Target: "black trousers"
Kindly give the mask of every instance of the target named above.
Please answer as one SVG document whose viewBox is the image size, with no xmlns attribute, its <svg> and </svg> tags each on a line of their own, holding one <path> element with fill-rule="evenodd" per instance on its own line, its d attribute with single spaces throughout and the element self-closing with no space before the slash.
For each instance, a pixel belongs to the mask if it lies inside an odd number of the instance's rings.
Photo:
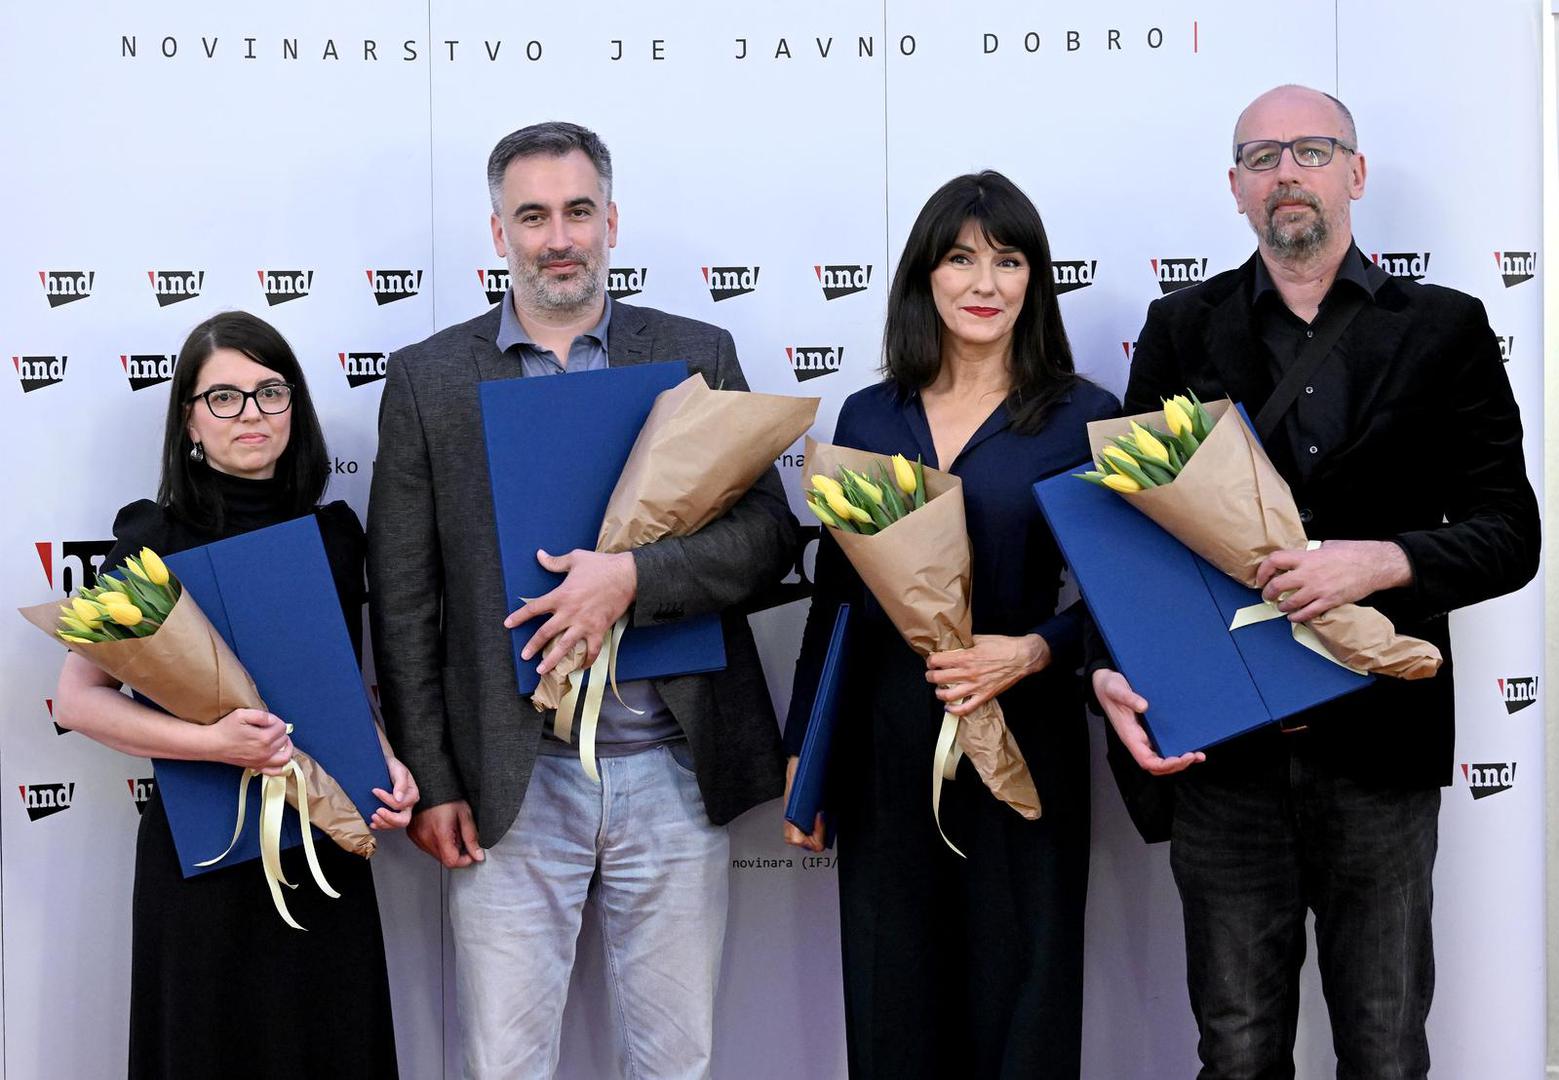
<svg viewBox="0 0 1559 1080">
<path fill-rule="evenodd" d="M 1176 794 L 1170 861 L 1183 904 L 1190 998 L 1200 1035 L 1201 1080 L 1292 1078 L 1299 974 L 1306 950 L 1305 915 L 1314 911 L 1319 969 L 1331 1023 L 1340 1080 L 1410 1080 L 1428 1075 L 1429 1057 L 1424 1027 L 1433 994 L 1432 873 L 1437 848 L 1440 790 L 1371 787 L 1347 778 L 1316 756 L 1303 733 L 1289 736 L 1270 760 L 1237 776 L 1193 768 L 1180 776 Z"/>
</svg>

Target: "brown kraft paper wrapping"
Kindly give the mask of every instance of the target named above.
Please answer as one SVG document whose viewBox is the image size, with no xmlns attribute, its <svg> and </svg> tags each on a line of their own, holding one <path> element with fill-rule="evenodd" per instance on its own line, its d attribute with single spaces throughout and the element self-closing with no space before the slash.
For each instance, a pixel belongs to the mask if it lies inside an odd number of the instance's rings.
<svg viewBox="0 0 1559 1080">
<path fill-rule="evenodd" d="M 1228 399 L 1204 405 L 1216 421 L 1212 431 L 1171 484 L 1121 496 L 1193 551 L 1226 574 L 1250 588 L 1256 588 L 1256 570 L 1266 557 L 1277 550 L 1302 550 L 1309 544 L 1290 490 Z M 1334 659 L 1355 670 L 1408 679 L 1426 678 L 1438 672 L 1442 658 L 1436 645 L 1397 633 L 1389 620 L 1374 608 L 1348 603 L 1332 609 L 1307 623 Z M 1128 434 L 1132 421 L 1163 430 L 1163 414 L 1156 412 L 1089 423 L 1087 432 L 1095 461 L 1116 436 Z"/>
<path fill-rule="evenodd" d="M 966 527 L 961 480 L 947 473 L 925 468 L 926 504 L 872 536 L 829 530 L 903 639 L 921 656 L 973 645 L 970 602 L 972 557 Z M 1029 770 L 995 699 L 960 720 L 957 741 L 992 794 L 1029 820 L 1040 817 L 1040 801 Z M 806 473 L 834 476 L 841 465 L 863 474 L 880 462 L 891 468 L 890 457 L 809 440 L 806 444 Z"/>
<path fill-rule="evenodd" d="M 812 426 L 820 399 L 713 389 L 696 373 L 673 388 L 659 394 L 633 446 L 604 513 L 595 550 L 606 553 L 625 552 L 666 537 L 690 535 L 722 515 L 743 496 L 784 451 Z M 568 676 L 582 666 L 586 650 L 583 643 L 542 677 L 531 699 L 539 710 L 555 709 L 566 690 Z"/>
<path fill-rule="evenodd" d="M 249 674 L 188 592 L 184 590 L 160 629 L 147 637 L 86 644 L 64 642 L 55 634 L 62 605 L 57 601 L 20 609 L 22 616 L 57 642 L 63 644 L 120 682 L 134 688 L 172 715 L 195 724 L 210 725 L 237 708 L 267 709 Z M 306 776 L 311 822 L 321 828 L 342 849 L 368 858 L 375 852 L 376 839 L 348 796 L 318 762 L 298 750 L 293 754 Z M 296 808 L 296 798 L 290 785 L 286 799 Z"/>
</svg>

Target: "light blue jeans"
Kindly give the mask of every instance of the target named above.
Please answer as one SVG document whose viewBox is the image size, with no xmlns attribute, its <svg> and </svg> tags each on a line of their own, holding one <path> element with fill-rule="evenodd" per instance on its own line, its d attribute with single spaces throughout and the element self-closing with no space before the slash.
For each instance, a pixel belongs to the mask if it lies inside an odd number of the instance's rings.
<svg viewBox="0 0 1559 1080">
<path fill-rule="evenodd" d="M 468 1077 L 474 1080 L 551 1079 L 558 1065 L 562 1015 L 587 893 L 594 878 L 615 1013 L 619 1020 L 626 1078 L 704 1078 L 710 1075 L 714 1002 L 728 915 L 729 833 L 709 822 L 693 775 L 663 746 L 631 755 L 599 758 L 600 786 L 588 779 L 577 758 L 539 755 L 516 822 L 480 863 L 450 873 L 449 902 L 456 954 L 457 1004 Z"/>
</svg>

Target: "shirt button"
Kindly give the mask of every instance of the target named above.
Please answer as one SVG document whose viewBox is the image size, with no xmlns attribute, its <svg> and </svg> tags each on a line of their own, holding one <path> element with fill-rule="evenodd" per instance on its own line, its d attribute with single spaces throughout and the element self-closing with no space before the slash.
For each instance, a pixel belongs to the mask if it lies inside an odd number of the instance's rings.
<svg viewBox="0 0 1559 1080">
<path fill-rule="evenodd" d="M 1309 453 L 1313 455 L 1318 453 L 1318 447 L 1312 444 L 1309 448 Z"/>
<path fill-rule="evenodd" d="M 1314 386 L 1306 386 L 1304 392 L 1308 395 L 1314 393 Z"/>
<path fill-rule="evenodd" d="M 1315 337 L 1313 330 L 1307 330 L 1306 335 L 1307 339 Z"/>
<path fill-rule="evenodd" d="M 1299 511 L 1299 520 L 1304 524 L 1309 524 L 1313 519 L 1313 512 L 1308 508 L 1304 508 Z"/>
</svg>

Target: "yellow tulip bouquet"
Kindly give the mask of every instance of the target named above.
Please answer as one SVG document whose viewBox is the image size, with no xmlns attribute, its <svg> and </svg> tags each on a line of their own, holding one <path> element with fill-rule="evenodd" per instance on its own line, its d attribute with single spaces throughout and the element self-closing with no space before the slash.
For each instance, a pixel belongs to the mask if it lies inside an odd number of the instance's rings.
<svg viewBox="0 0 1559 1080">
<path fill-rule="evenodd" d="M 604 512 L 595 551 L 617 554 L 664 538 L 691 535 L 729 510 L 813 423 L 820 399 L 709 387 L 703 375 L 695 374 L 657 397 L 633 445 Z M 606 684 L 616 685 L 616 655 L 627 626 L 627 615 L 614 626 L 588 673 L 582 666 L 587 649 L 583 642 L 540 678 L 531 702 L 539 710 L 554 710 L 553 732 L 561 741 L 572 742 L 574 714 L 579 713 L 579 740 L 582 766 L 591 779 L 599 781 L 594 749 L 594 737 Z"/>
<path fill-rule="evenodd" d="M 266 709 L 250 675 L 190 595 L 155 552 L 147 548 L 127 559 L 120 575 L 104 573 L 95 587 L 83 589 L 63 604 L 52 602 L 21 609 L 24 618 L 125 685 L 131 686 L 170 714 L 192 723 L 210 725 L 237 708 Z M 317 885 L 332 898 L 338 896 L 321 873 L 312 845 L 311 824 L 323 830 L 343 849 L 366 858 L 374 853 L 377 841 L 350 798 L 317 761 L 296 749 L 284 775 L 261 777 L 261 860 L 276 910 L 289 925 L 302 930 L 289 914 L 279 886 L 287 883 L 280 868 L 280 835 L 283 804 L 297 808 L 308 861 Z M 242 831 L 248 783 L 258 770 L 245 769 L 240 780 L 234 844 Z M 200 865 L 217 863 L 233 849 L 229 849 Z"/>
<path fill-rule="evenodd" d="M 811 488 L 807 493 L 808 506 L 823 524 L 842 531 L 872 535 L 925 504 L 925 481 L 923 464 L 918 457 L 913 465 L 900 453 L 891 457 L 892 477 L 887 463 L 877 462 L 876 482 L 842 465 L 836 478 L 818 472 L 811 476 Z"/>
<path fill-rule="evenodd" d="M 808 505 L 826 527 L 901 636 L 919 655 L 970 647 L 973 643 L 971 608 L 972 557 L 965 517 L 962 483 L 957 477 L 904 459 L 809 440 L 804 454 L 811 475 Z M 952 777 L 960 755 L 967 756 L 993 795 L 1030 820 L 1040 817 L 1039 797 L 1025 760 L 1007 726 L 999 703 L 993 699 L 960 719 L 945 712 L 932 765 L 932 808 L 940 831 L 939 808 L 942 781 Z"/>
<path fill-rule="evenodd" d="M 1190 392 L 1164 400 L 1162 411 L 1090 423 L 1087 430 L 1096 468 L 1075 476 L 1115 491 L 1188 548 L 1248 588 L 1255 588 L 1258 567 L 1272 552 L 1317 546 L 1307 536 L 1291 491 L 1236 408 L 1226 399 L 1204 405 Z M 1409 679 L 1433 676 L 1441 664 L 1441 653 L 1432 643 L 1396 633 L 1389 619 L 1373 608 L 1347 603 L 1294 628 L 1295 640 L 1353 670 Z M 1283 616 L 1276 605 L 1263 602 L 1243 611 L 1230 629 Z M 1148 426 L 1163 420 L 1168 433 Z"/>
<path fill-rule="evenodd" d="M 139 559 L 134 556 L 127 558 L 125 566 L 130 573 L 122 578 L 104 575 L 97 586 L 78 590 L 76 596 L 60 607 L 58 636 L 68 644 L 87 644 L 146 637 L 156 632 L 168 616 L 181 593 L 180 585 L 169 573 L 159 556 L 148 548 L 142 548 Z"/>
<path fill-rule="evenodd" d="M 1171 483 L 1211 432 L 1215 421 L 1193 392 L 1164 400 L 1163 417 L 1169 429 L 1168 434 L 1147 427 L 1141 422 L 1131 419 L 1129 433 L 1118 436 L 1102 447 L 1096 469 L 1081 473 L 1078 477 L 1125 494 Z"/>
</svg>

